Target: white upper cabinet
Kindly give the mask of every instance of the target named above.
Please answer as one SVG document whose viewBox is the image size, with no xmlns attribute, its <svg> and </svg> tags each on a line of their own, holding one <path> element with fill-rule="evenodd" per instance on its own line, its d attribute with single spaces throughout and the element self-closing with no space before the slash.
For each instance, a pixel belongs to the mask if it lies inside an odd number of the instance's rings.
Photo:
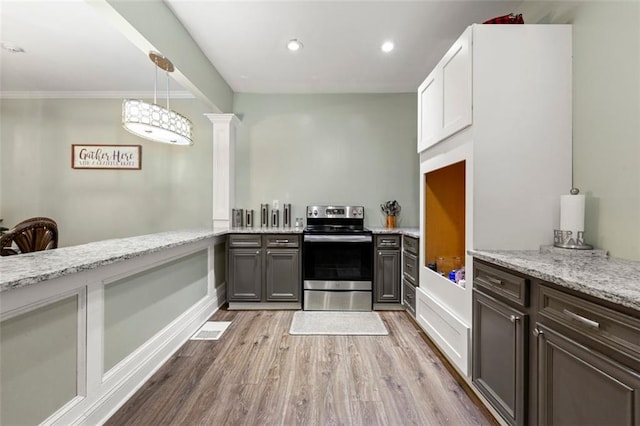
<svg viewBox="0 0 640 426">
<path fill-rule="evenodd" d="M 442 78 L 436 78 L 436 74 L 440 72 L 442 68 L 436 67 L 420 86 L 418 90 L 418 152 L 422 151 L 436 143 L 440 135 L 440 130 L 442 127 Z"/>
<path fill-rule="evenodd" d="M 472 84 L 471 27 L 468 27 L 462 35 L 449 50 L 442 60 L 442 127 L 441 138 L 445 138 L 468 126 L 472 123 Z"/>
<path fill-rule="evenodd" d="M 471 41 L 472 27 L 468 27 L 460 37 L 452 46 L 443 58 L 420 86 L 418 90 L 418 152 L 421 152 L 466 127 L 472 123 L 472 56 Z"/>
</svg>

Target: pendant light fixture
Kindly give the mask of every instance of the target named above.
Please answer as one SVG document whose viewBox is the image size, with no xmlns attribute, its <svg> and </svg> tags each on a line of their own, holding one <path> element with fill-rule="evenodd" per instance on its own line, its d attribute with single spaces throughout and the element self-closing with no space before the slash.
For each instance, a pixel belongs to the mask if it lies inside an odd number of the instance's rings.
<svg viewBox="0 0 640 426">
<path fill-rule="evenodd" d="M 169 73 L 174 71 L 174 67 L 169 59 L 157 52 L 149 52 L 149 57 L 155 65 L 154 94 L 153 105 L 141 100 L 128 99 L 123 102 L 122 111 L 122 125 L 128 131 L 136 135 L 149 140 L 177 145 L 192 145 L 192 124 L 190 120 L 182 115 L 170 109 L 169 98 Z M 158 67 L 166 71 L 167 83 L 167 95 L 166 108 L 157 104 L 157 79 Z"/>
</svg>

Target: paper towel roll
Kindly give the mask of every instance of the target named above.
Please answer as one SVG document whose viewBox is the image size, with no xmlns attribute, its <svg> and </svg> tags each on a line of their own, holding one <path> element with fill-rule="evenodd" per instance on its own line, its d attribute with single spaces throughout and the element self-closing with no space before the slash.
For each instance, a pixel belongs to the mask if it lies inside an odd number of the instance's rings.
<svg viewBox="0 0 640 426">
<path fill-rule="evenodd" d="M 575 195 L 561 195 L 561 203 L 560 230 L 565 231 L 572 231 L 573 238 L 577 237 L 577 232 L 584 232 L 584 221 L 585 199 L 585 195 L 579 194 Z"/>
</svg>

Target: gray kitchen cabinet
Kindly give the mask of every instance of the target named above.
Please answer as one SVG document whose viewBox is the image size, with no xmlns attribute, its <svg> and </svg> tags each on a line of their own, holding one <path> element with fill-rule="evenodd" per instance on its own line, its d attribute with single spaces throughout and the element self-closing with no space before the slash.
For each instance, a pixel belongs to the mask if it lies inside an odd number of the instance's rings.
<svg viewBox="0 0 640 426">
<path fill-rule="evenodd" d="M 275 302 L 291 302 L 300 303 L 301 274 L 300 237 L 294 234 L 230 234 L 229 239 L 227 278 L 227 297 L 231 309 L 235 306 L 250 307 L 252 302 L 263 302 L 267 304 Z M 249 304 L 237 305 L 243 302 L 249 302 Z"/>
<path fill-rule="evenodd" d="M 511 425 L 522 425 L 526 423 L 525 392 L 527 381 L 527 314 L 480 291 L 474 290 L 473 295 L 473 364 L 472 373 L 473 383 L 476 387 L 492 404 Z"/>
<path fill-rule="evenodd" d="M 261 280 L 262 272 L 262 258 L 260 249 L 230 249 L 228 254 L 229 260 L 228 276 L 229 288 L 228 301 L 260 301 L 262 292 Z"/>
<path fill-rule="evenodd" d="M 298 249 L 277 249 L 269 248 L 266 253 L 266 266 L 265 270 L 266 290 L 266 301 L 298 301 L 299 297 L 301 284 L 300 277 L 300 254 Z"/>
<path fill-rule="evenodd" d="M 540 424 L 549 425 L 578 424 L 585 425 L 640 425 L 640 320 L 637 315 L 633 316 L 541 284 L 539 290 L 538 320 L 532 334 L 537 338 L 538 352 L 538 418 Z"/>
<path fill-rule="evenodd" d="M 473 299 L 472 360 L 472 382 L 476 388 L 502 416 L 506 422 L 512 425 L 524 425 L 528 423 L 528 398 L 529 378 L 528 374 L 529 362 L 528 350 L 529 346 L 529 302 L 530 280 L 499 267 L 474 261 L 473 266 Z"/>
<path fill-rule="evenodd" d="M 473 274 L 472 384 L 509 424 L 530 425 L 640 425 L 640 317 L 636 311 L 498 266 L 474 259 Z"/>
<path fill-rule="evenodd" d="M 538 417 L 540 425 L 640 425 L 640 376 L 638 372 L 551 329 L 539 324 L 534 331 L 538 338 L 539 358 L 538 367 Z"/>
<path fill-rule="evenodd" d="M 416 296 L 415 287 L 419 285 L 419 279 L 418 281 L 419 271 L 418 259 L 419 255 L 419 239 L 405 235 L 402 236 L 402 271 L 403 293 L 403 303 L 407 311 L 415 318 L 416 312 Z"/>
<path fill-rule="evenodd" d="M 415 287 L 403 279 L 403 303 L 407 312 L 413 317 L 415 318 L 416 314 L 416 300 Z"/>
<path fill-rule="evenodd" d="M 262 297 L 262 286 L 260 285 L 262 273 L 262 252 L 261 247 L 262 243 L 259 235 L 247 234 L 238 234 L 236 235 L 230 235 L 228 241 L 228 255 L 227 280 L 228 286 L 227 297 L 229 302 L 240 301 L 259 301 Z"/>
<path fill-rule="evenodd" d="M 374 237 L 376 250 L 375 257 L 374 290 L 376 303 L 400 303 L 400 255 L 400 235 L 378 235 Z"/>
</svg>

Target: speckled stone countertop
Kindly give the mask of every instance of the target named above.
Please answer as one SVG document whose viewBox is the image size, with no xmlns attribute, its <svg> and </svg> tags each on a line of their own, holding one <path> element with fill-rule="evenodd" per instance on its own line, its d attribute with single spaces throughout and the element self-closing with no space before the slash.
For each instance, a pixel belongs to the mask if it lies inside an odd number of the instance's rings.
<svg viewBox="0 0 640 426">
<path fill-rule="evenodd" d="M 55 278 L 95 268 L 128 259 L 191 243 L 211 237 L 224 235 L 228 233 L 228 229 L 202 229 L 185 231 L 172 231 L 140 236 L 107 240 L 74 246 L 12 256 L 0 257 L 0 292 L 22 287 Z"/>
<path fill-rule="evenodd" d="M 537 251 L 533 250 L 529 251 L 469 250 L 468 253 L 476 258 L 570 289 L 640 311 L 640 262 L 607 257 L 602 251 L 594 250 L 585 251 L 561 249 L 550 247 L 544 247 Z"/>
<path fill-rule="evenodd" d="M 300 227 L 282 228 L 274 228 L 270 227 L 262 228 L 258 226 L 253 228 L 229 228 L 228 233 L 259 234 L 301 234 L 305 228 Z"/>
<path fill-rule="evenodd" d="M 369 229 L 375 234 L 398 234 L 405 235 L 416 238 L 420 238 L 420 232 L 419 228 L 403 227 L 392 228 L 380 227 L 366 227 Z"/>
</svg>

